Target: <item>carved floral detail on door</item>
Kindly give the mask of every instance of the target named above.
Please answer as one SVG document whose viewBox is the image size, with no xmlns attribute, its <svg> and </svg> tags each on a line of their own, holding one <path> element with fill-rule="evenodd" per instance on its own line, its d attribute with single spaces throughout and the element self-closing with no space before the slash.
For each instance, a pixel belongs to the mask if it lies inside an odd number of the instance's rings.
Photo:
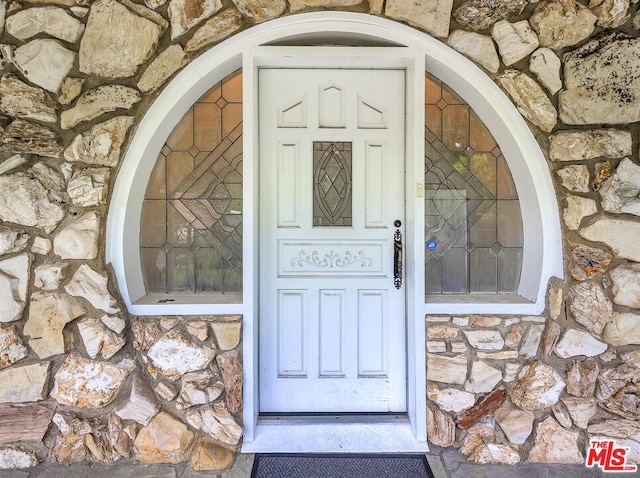
<svg viewBox="0 0 640 478">
<path fill-rule="evenodd" d="M 361 250 L 356 252 L 347 251 L 343 254 L 335 253 L 332 249 L 330 252 L 322 254 L 318 250 L 308 253 L 303 250 L 297 256 L 291 260 L 291 266 L 296 267 L 302 267 L 306 264 L 311 266 L 323 268 L 344 268 L 354 264 L 360 263 L 361 267 L 371 267 L 373 263 L 373 259 L 365 256 L 365 252 Z"/>
</svg>

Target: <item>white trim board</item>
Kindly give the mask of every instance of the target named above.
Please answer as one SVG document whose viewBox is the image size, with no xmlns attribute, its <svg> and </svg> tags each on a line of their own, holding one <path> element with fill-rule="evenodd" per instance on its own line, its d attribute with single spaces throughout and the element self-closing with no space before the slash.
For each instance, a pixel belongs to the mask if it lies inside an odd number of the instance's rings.
<svg viewBox="0 0 640 478">
<path fill-rule="evenodd" d="M 487 75 L 470 61 L 441 42 L 419 31 L 391 20 L 364 14 L 329 11 L 289 16 L 260 24 L 236 35 L 205 52 L 181 71 L 165 88 L 140 122 L 123 160 L 114 188 L 107 220 L 107 261 L 113 265 L 120 291 L 130 313 L 138 315 L 195 314 L 241 313 L 243 317 L 244 442 L 246 447 L 261 436 L 257 405 L 257 329 L 254 325 L 257 315 L 257 236 L 258 180 L 257 135 L 257 85 L 253 77 L 260 61 L 279 61 L 292 64 L 344 61 L 345 57 L 360 63 L 363 68 L 379 65 L 380 61 L 413 63 L 412 73 L 408 74 L 408 86 L 415 96 L 408 103 L 408 122 L 418 134 L 408 135 L 407 154 L 412 160 L 407 165 L 407 248 L 413 251 L 415 261 L 407 265 L 408 337 L 409 375 L 413 380 L 408 387 L 409 420 L 415 442 L 426 441 L 426 415 L 424 313 L 462 314 L 478 312 L 536 314 L 544 309 L 547 282 L 552 276 L 563 277 L 561 232 L 557 202 L 546 161 L 527 125 L 512 103 Z M 239 67 L 243 67 L 244 113 L 244 287 L 242 304 L 183 304 L 177 305 L 136 303 L 144 294 L 138 244 L 140 215 L 145 187 L 161 147 L 177 122 L 194 102 L 214 84 Z M 424 212 L 424 198 L 410 195 L 422 181 L 424 170 L 422 129 L 424 121 L 421 106 L 424 102 L 422 85 L 426 69 L 457 91 L 472 107 L 497 139 L 510 167 L 522 204 L 524 221 L 525 251 L 519 294 L 528 299 L 528 303 L 424 303 L 424 240 L 422 227 Z M 268 47 L 274 54 L 261 45 L 295 39 L 305 39 L 313 36 L 361 38 L 365 44 L 373 40 L 402 47 L 336 47 L 329 50 L 317 47 Z"/>
</svg>

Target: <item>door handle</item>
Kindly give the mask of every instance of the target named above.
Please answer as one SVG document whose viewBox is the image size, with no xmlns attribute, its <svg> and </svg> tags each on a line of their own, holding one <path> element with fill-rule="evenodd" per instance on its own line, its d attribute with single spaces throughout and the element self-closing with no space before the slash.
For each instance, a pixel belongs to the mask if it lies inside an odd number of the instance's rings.
<svg viewBox="0 0 640 478">
<path fill-rule="evenodd" d="M 400 220 L 395 220 L 394 225 L 396 228 L 394 235 L 394 285 L 396 289 L 400 289 L 402 285 L 403 265 L 403 255 L 402 232 L 400 229 L 401 224 L 402 224 Z"/>
</svg>

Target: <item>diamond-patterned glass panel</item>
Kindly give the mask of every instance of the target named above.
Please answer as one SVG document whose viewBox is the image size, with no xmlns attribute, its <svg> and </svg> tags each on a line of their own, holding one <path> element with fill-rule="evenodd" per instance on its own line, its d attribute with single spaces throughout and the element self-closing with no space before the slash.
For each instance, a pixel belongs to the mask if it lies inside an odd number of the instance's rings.
<svg viewBox="0 0 640 478">
<path fill-rule="evenodd" d="M 146 290 L 150 294 L 240 293 L 242 288 L 242 75 L 238 70 L 214 86 L 193 105 L 173 130 L 162 149 L 147 186 L 141 218 L 141 258 Z"/>
<path fill-rule="evenodd" d="M 313 188 L 314 204 L 313 209 L 314 215 L 313 226 L 352 226 L 351 159 L 351 142 L 313 142 Z"/>
<path fill-rule="evenodd" d="M 425 230 L 426 252 L 426 294 L 483 293 L 516 293 L 519 284 L 523 246 L 522 219 L 514 182 L 498 145 L 488 129 L 471 108 L 453 90 L 431 75 L 425 75 Z"/>
</svg>

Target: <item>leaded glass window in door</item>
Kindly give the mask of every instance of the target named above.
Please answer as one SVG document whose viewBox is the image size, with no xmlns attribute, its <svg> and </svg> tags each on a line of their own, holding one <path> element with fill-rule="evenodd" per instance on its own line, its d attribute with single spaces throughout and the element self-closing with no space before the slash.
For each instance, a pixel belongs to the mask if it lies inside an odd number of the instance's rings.
<svg viewBox="0 0 640 478">
<path fill-rule="evenodd" d="M 507 164 L 495 139 L 470 106 L 446 85 L 430 75 L 425 76 L 425 149 L 425 234 L 426 256 L 426 294 L 483 293 L 516 293 L 520 278 L 523 250 L 522 220 L 517 192 Z"/>
<path fill-rule="evenodd" d="M 241 293 L 242 289 L 242 74 L 237 71 L 215 85 L 192 106 L 176 126 L 162 148 L 146 189 L 141 218 L 140 250 L 143 274 L 147 294 Z"/>
</svg>

